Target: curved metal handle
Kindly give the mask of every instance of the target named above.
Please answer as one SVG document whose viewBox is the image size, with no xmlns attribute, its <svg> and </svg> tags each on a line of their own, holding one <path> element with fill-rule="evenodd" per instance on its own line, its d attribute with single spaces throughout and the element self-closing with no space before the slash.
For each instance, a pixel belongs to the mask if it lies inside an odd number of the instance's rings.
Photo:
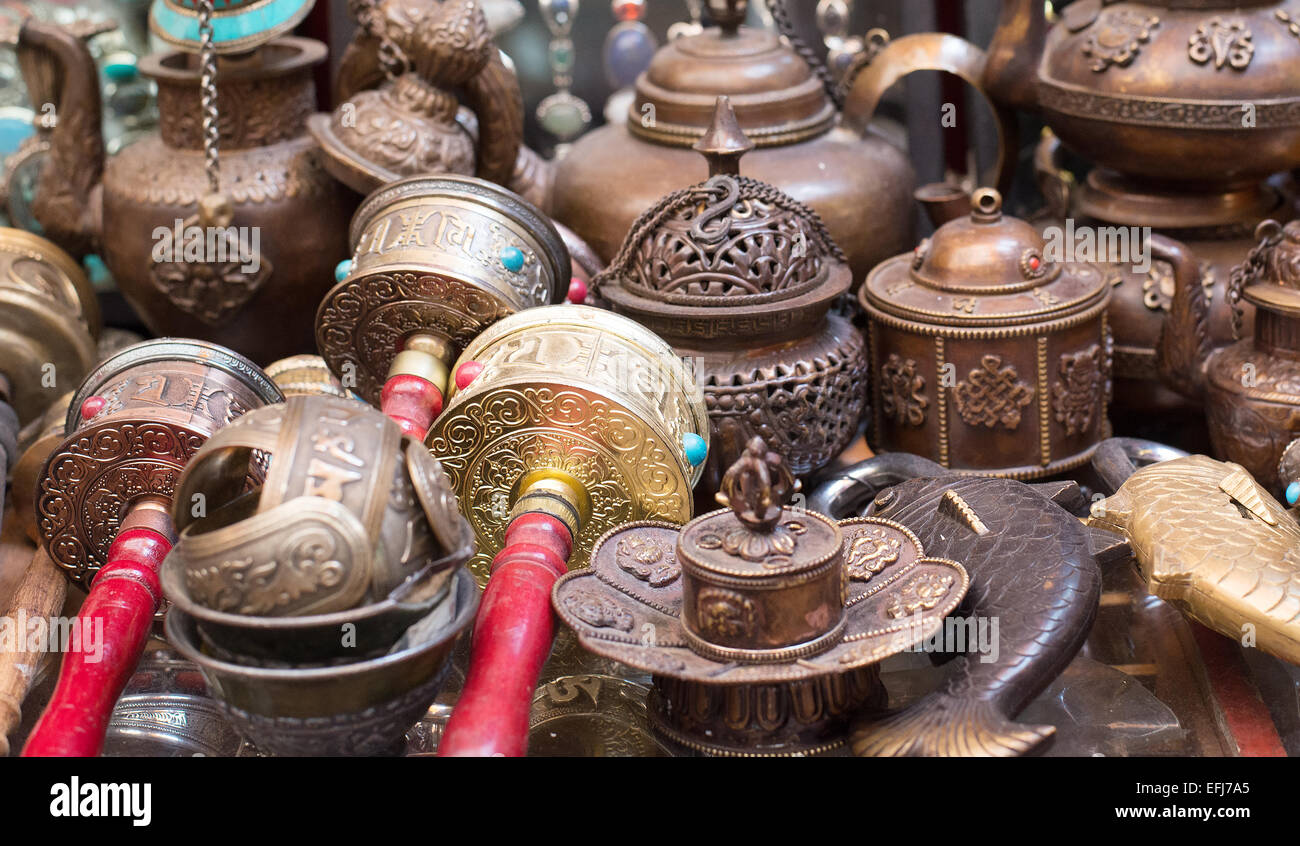
<svg viewBox="0 0 1300 846">
<path fill-rule="evenodd" d="M 1209 303 L 1202 285 L 1199 264 L 1191 250 L 1180 242 L 1159 234 L 1151 234 L 1150 247 L 1153 258 L 1170 263 L 1173 267 L 1175 290 L 1169 314 L 1164 319 L 1157 345 L 1157 368 L 1161 381 L 1177 392 L 1194 399 L 1203 396 L 1205 385 L 1204 366 L 1213 348 L 1209 324 Z"/>
<path fill-rule="evenodd" d="M 942 33 L 923 33 L 901 37 L 893 40 L 879 51 L 868 66 L 858 74 L 846 98 L 843 115 L 843 125 L 861 135 L 865 134 L 882 97 L 893 84 L 913 72 L 922 70 L 945 71 L 963 79 L 982 95 L 994 114 L 998 135 L 998 150 L 995 187 L 1007 194 L 1014 173 L 1018 131 L 1015 116 L 1010 110 L 992 100 L 984 89 L 982 82 L 986 59 L 984 52 L 974 45 L 956 36 Z"/>
<path fill-rule="evenodd" d="M 1063 219 L 1069 216 L 1072 206 L 1076 180 L 1073 173 L 1062 166 L 1061 157 L 1063 147 L 1058 137 L 1048 128 L 1044 128 L 1038 144 L 1035 149 L 1033 160 L 1036 181 L 1050 214 L 1057 219 Z"/>
<path fill-rule="evenodd" d="M 466 86 L 466 102 L 478 118 L 478 139 L 475 176 L 507 187 L 511 184 L 523 139 L 524 125 L 524 104 L 518 80 L 513 71 L 506 66 L 499 51 L 494 48 L 489 63 Z"/>
<path fill-rule="evenodd" d="M 957 475 L 953 471 L 929 459 L 909 453 L 885 453 L 853 465 L 840 474 L 821 481 L 813 490 L 807 501 L 807 509 L 838 519 L 848 517 L 857 504 L 875 497 L 880 491 L 913 478 Z"/>
</svg>

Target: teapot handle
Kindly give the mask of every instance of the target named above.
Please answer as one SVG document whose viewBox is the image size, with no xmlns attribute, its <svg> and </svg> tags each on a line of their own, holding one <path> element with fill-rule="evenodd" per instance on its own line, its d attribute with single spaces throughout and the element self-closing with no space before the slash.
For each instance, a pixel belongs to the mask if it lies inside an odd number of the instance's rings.
<svg viewBox="0 0 1300 846">
<path fill-rule="evenodd" d="M 1017 127 L 1014 113 L 993 101 L 982 86 L 986 57 L 984 52 L 968 41 L 946 33 L 921 33 L 893 39 L 878 52 L 870 63 L 856 77 L 846 97 L 842 120 L 844 126 L 860 135 L 864 135 L 884 93 L 896 82 L 913 72 L 922 70 L 945 71 L 964 80 L 980 93 L 993 111 L 998 132 L 998 150 L 995 187 L 1003 193 L 1007 193 L 1014 173 Z"/>
<path fill-rule="evenodd" d="M 478 118 L 478 137 L 475 176 L 505 186 L 511 185 L 524 134 L 524 104 L 519 83 L 514 71 L 505 65 L 499 50 L 493 48 L 491 58 L 487 64 L 465 87 L 466 103 Z"/>
<path fill-rule="evenodd" d="M 1157 369 L 1161 381 L 1172 389 L 1192 399 L 1201 398 L 1205 387 L 1205 364 L 1213 348 L 1209 328 L 1209 303 L 1202 285 L 1199 264 L 1191 250 L 1181 242 L 1153 232 L 1149 241 L 1152 258 L 1172 264 L 1175 288 L 1170 310 L 1163 322 L 1156 349 Z"/>
<path fill-rule="evenodd" d="M 1046 209 L 1053 218 L 1061 220 L 1069 216 L 1072 205 L 1076 183 L 1075 175 L 1061 164 L 1062 145 L 1058 137 L 1048 128 L 1044 128 L 1034 153 L 1033 160 L 1035 176 L 1040 192 L 1046 202 Z"/>
</svg>

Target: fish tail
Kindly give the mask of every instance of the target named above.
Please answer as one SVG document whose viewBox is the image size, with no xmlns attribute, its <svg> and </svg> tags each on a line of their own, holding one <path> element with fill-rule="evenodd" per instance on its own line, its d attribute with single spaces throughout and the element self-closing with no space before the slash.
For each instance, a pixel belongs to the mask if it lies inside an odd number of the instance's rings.
<svg viewBox="0 0 1300 846">
<path fill-rule="evenodd" d="M 1007 719 L 992 701 L 956 697 L 942 693 L 932 693 L 911 706 L 880 718 L 861 719 L 852 727 L 851 744 L 853 753 L 860 757 L 1008 757 L 1027 754 L 1055 734 L 1055 726 L 1019 724 Z"/>
</svg>

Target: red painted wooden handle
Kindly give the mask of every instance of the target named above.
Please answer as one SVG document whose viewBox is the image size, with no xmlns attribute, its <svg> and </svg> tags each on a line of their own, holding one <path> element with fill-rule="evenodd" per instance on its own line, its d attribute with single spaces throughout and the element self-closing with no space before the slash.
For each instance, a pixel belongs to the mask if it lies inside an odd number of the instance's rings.
<svg viewBox="0 0 1300 846">
<path fill-rule="evenodd" d="M 100 753 L 113 707 L 133 673 L 143 651 L 162 593 L 158 571 L 172 545 L 169 539 L 149 528 L 128 528 L 121 531 L 109 549 L 109 562 L 101 569 L 74 625 L 81 638 L 69 642 L 75 648 L 65 652 L 56 690 L 22 751 L 24 756 L 90 757 Z"/>
<path fill-rule="evenodd" d="M 404 433 L 422 442 L 433 421 L 442 410 L 443 400 L 442 391 L 431 381 L 413 374 L 395 374 L 387 379 L 381 393 L 381 410 L 399 425 Z"/>
<path fill-rule="evenodd" d="M 476 617 L 467 680 L 441 740 L 438 755 L 444 757 L 524 756 L 526 750 L 530 707 L 538 677 L 551 649 L 554 627 L 550 595 L 555 580 L 566 571 L 572 543 L 570 532 L 558 519 L 541 513 L 526 513 L 513 520 L 506 532 L 506 546 L 493 560 L 492 573 Z"/>
</svg>

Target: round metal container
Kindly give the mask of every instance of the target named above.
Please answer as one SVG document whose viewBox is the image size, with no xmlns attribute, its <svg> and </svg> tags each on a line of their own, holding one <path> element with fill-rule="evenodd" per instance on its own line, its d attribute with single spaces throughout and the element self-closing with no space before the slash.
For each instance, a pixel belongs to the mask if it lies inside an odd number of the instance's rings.
<svg viewBox="0 0 1300 846">
<path fill-rule="evenodd" d="M 589 514 L 574 542 L 570 568 L 585 566 L 592 543 L 609 529 L 631 520 L 653 518 L 683 523 L 692 514 L 691 488 L 701 475 L 703 464 L 691 466 L 682 439 L 692 433 L 708 441 L 709 424 L 702 393 L 685 364 L 664 341 L 632 320 L 586 306 L 562 305 L 518 313 L 490 327 L 465 350 L 459 363 L 480 362 L 483 371 L 464 389 L 453 393 L 425 441 L 451 478 L 463 512 L 478 537 L 478 553 L 469 566 L 485 582 L 492 557 L 501 549 L 511 506 L 526 479 L 538 471 L 559 470 L 580 482 L 589 501 Z"/>
</svg>

